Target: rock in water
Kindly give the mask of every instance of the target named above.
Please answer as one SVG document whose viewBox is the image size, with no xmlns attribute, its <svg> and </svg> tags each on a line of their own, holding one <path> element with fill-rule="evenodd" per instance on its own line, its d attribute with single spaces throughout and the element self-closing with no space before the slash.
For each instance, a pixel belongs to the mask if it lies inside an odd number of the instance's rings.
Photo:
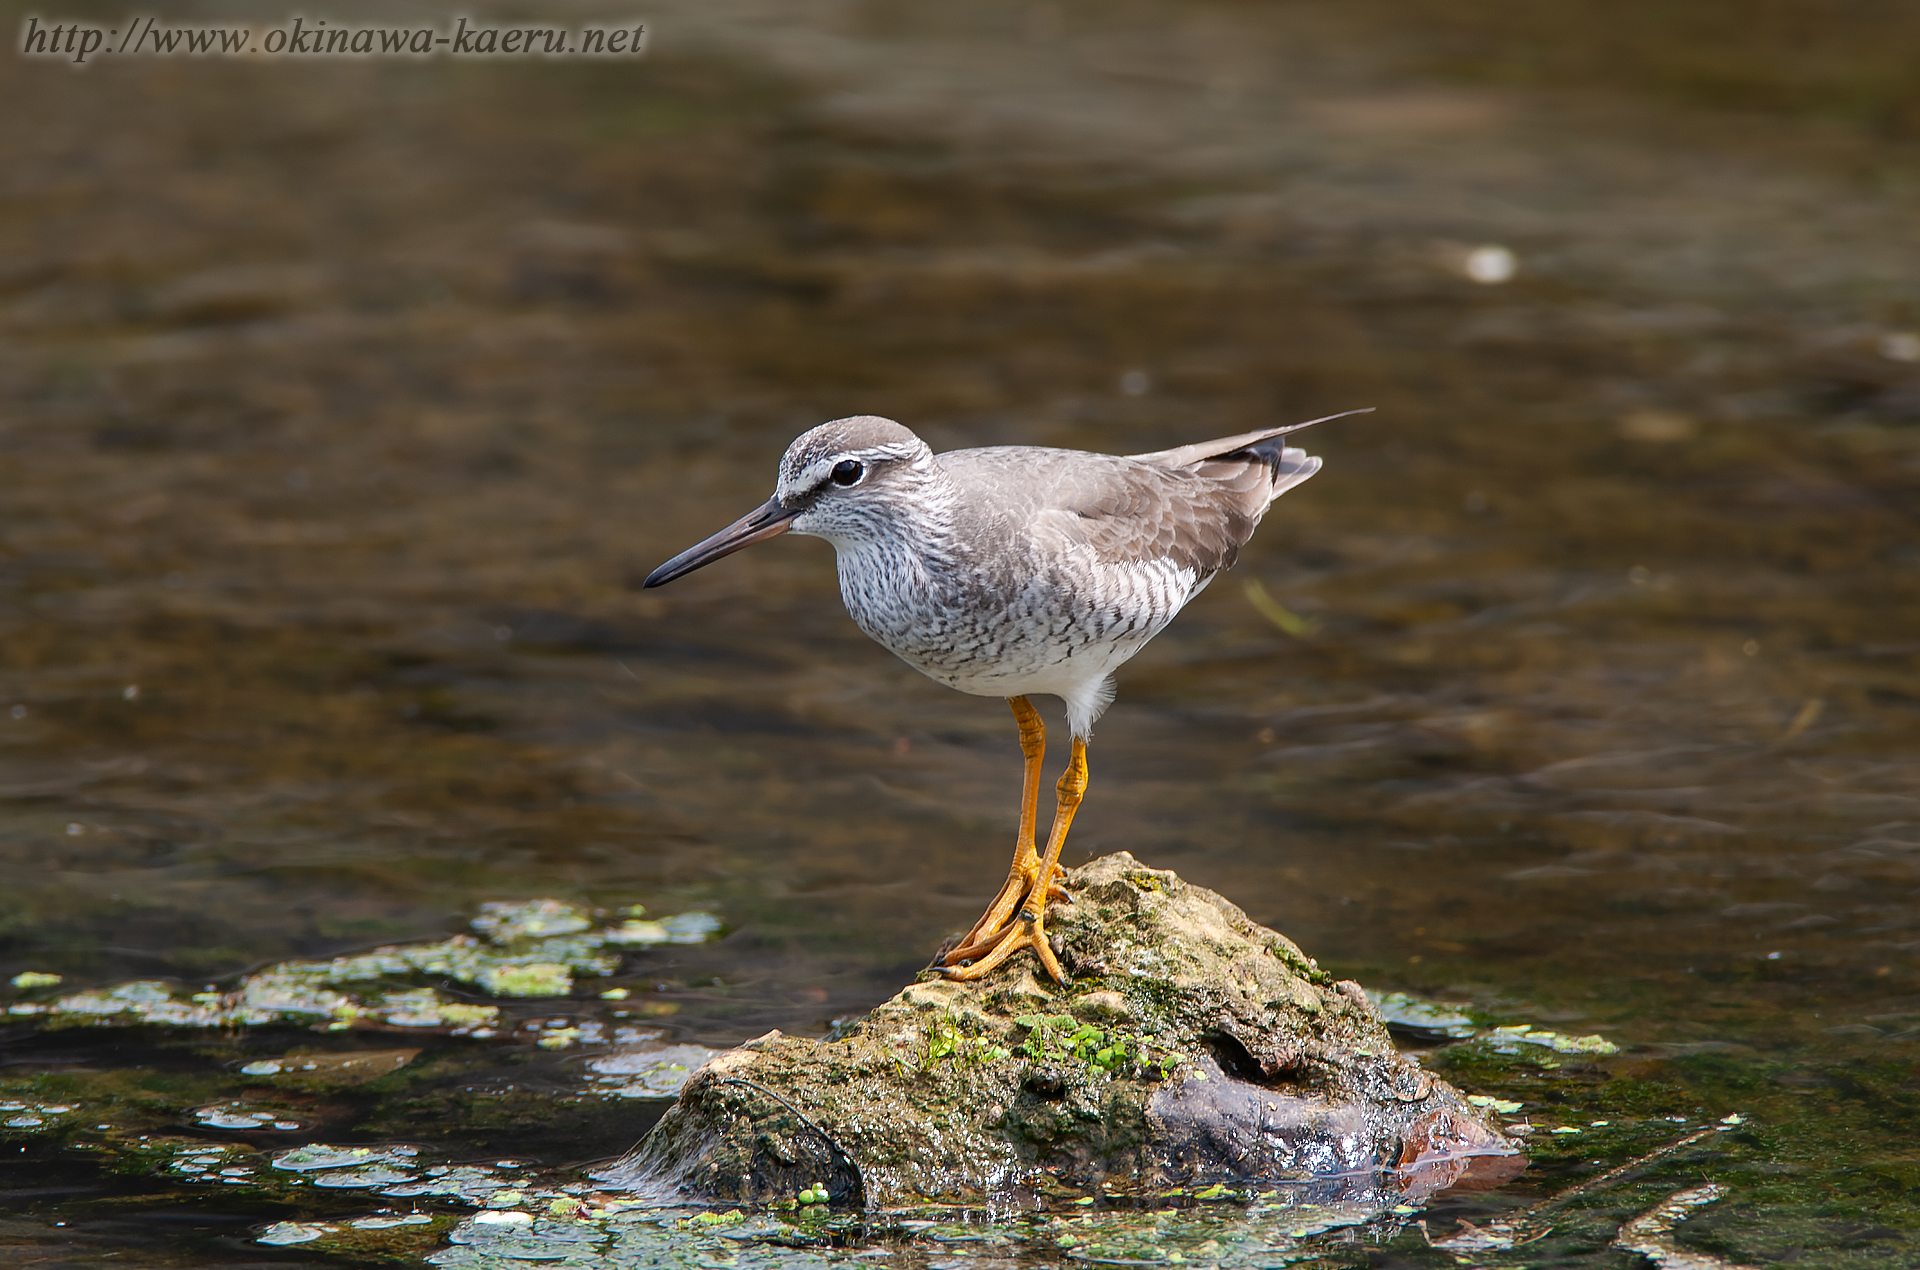
<svg viewBox="0 0 1920 1270">
<path fill-rule="evenodd" d="M 834 1203 L 881 1209 L 936 1196 L 1008 1195 L 1053 1179 L 1071 1184 L 1143 1189 L 1210 1180 L 1312 1183 L 1330 1196 L 1370 1193 L 1397 1200 L 1468 1182 L 1502 1180 L 1524 1167 L 1512 1144 L 1453 1088 L 1400 1056 L 1357 983 L 1335 982 L 1287 938 L 1256 924 L 1223 897 L 1116 853 L 1066 874 L 1072 902 L 1049 910 L 1054 945 L 1072 980 L 1065 988 L 1037 979 L 1024 955 L 977 983 L 955 983 L 927 974 L 835 1039 L 816 1041 L 773 1033 L 716 1057 L 689 1080 L 675 1104 L 633 1152 L 599 1176 L 603 1183 L 657 1196 L 771 1203 L 824 1189 Z"/>
</svg>

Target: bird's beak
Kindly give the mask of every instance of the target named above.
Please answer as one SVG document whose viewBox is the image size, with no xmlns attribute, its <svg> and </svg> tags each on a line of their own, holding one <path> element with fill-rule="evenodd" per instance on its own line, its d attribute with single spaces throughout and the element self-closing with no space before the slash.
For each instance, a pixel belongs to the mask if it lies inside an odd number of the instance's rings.
<svg viewBox="0 0 1920 1270">
<path fill-rule="evenodd" d="M 786 508 L 775 498 L 722 530 L 657 567 L 643 581 L 643 588 L 661 586 L 741 549 L 784 533 L 802 508 Z"/>
</svg>

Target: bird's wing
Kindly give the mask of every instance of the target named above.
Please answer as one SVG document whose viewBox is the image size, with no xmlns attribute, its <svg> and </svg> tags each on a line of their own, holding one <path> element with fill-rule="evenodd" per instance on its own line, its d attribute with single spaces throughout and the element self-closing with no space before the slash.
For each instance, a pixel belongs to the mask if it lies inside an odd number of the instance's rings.
<svg viewBox="0 0 1920 1270">
<path fill-rule="evenodd" d="M 1029 537 L 1048 554 L 1085 550 L 1103 564 L 1169 566 L 1190 571 L 1197 583 L 1232 565 L 1275 496 L 1318 471 L 1319 460 L 1279 440 L 1286 429 L 1273 429 L 1163 453 L 1167 456 L 1196 452 L 1185 464 L 1166 463 L 1161 455 L 1131 458 L 1034 447 L 996 447 L 946 452 L 939 460 L 965 492 L 961 504 L 980 520 L 969 536 L 979 542 Z"/>
<path fill-rule="evenodd" d="M 1034 517 L 1033 529 L 1090 549 L 1098 560 L 1108 564 L 1170 563 L 1203 579 L 1232 564 L 1272 499 L 1273 469 L 1259 457 L 1214 460 L 1196 468 L 1170 469 L 1119 458 L 1097 468 L 1079 467 L 1071 481 L 1054 485 Z"/>
</svg>

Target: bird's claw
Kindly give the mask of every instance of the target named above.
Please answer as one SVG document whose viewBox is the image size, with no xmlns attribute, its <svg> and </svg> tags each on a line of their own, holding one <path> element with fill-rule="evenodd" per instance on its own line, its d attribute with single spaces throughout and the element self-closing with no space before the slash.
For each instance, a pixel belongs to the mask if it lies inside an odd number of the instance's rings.
<svg viewBox="0 0 1920 1270">
<path fill-rule="evenodd" d="M 932 968 L 951 980 L 966 981 L 982 978 L 1023 948 L 1032 948 L 1049 975 L 1057 982 L 1065 984 L 1066 976 L 1051 948 L 1045 928 L 1045 904 L 1035 905 L 1034 896 L 1038 888 L 1031 885 L 1009 918 L 996 928 L 982 933 L 977 929 L 968 939 L 938 955 Z M 1071 903 L 1071 898 L 1057 882 L 1050 881 L 1046 889 L 1047 901 L 1058 899 Z"/>
<path fill-rule="evenodd" d="M 940 973 L 955 981 L 970 981 L 984 977 L 1022 949 L 1031 948 L 1055 982 L 1065 985 L 1067 978 L 1050 945 L 1044 926 L 1044 917 L 1027 918 L 1024 913 L 1017 920 L 1008 923 L 985 956 L 976 961 L 962 960 L 937 967 Z"/>
</svg>

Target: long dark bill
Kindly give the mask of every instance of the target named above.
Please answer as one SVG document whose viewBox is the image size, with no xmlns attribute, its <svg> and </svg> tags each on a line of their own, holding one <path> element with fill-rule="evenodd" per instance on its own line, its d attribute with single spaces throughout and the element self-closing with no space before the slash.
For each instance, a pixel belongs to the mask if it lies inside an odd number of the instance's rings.
<svg viewBox="0 0 1920 1270">
<path fill-rule="evenodd" d="M 766 504 L 656 568 L 643 582 L 644 589 L 661 586 L 746 547 L 785 533 L 801 509 L 783 507 L 777 499 L 770 499 Z"/>
</svg>

